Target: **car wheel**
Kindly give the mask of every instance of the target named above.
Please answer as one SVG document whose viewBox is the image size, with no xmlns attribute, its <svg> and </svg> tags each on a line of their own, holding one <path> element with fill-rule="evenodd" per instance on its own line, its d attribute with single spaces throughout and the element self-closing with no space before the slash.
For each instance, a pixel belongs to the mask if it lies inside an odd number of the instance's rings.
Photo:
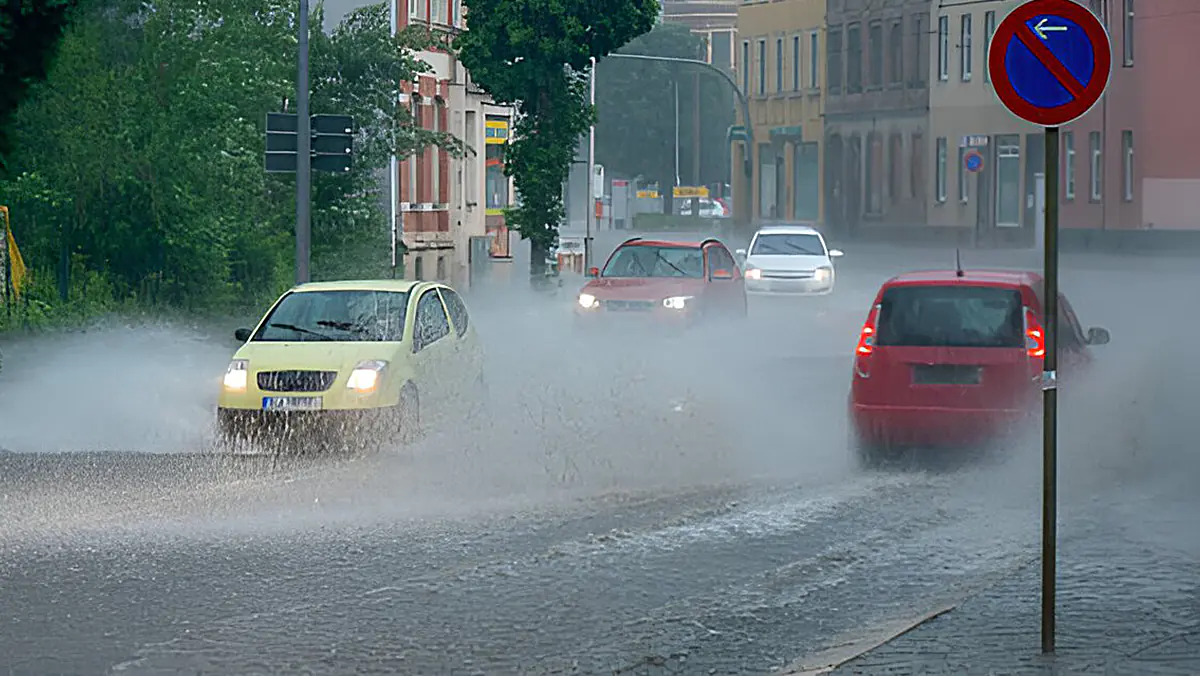
<svg viewBox="0 0 1200 676">
<path fill-rule="evenodd" d="M 400 400 L 397 406 L 397 425 L 400 436 L 402 442 L 410 442 L 418 438 L 420 433 L 420 400 L 419 393 L 415 385 L 410 382 L 405 384 L 401 391 Z"/>
<path fill-rule="evenodd" d="M 888 448 L 884 445 L 864 437 L 853 430 L 850 435 L 849 444 L 858 468 L 865 470 L 874 470 L 885 464 L 888 456 Z"/>
</svg>

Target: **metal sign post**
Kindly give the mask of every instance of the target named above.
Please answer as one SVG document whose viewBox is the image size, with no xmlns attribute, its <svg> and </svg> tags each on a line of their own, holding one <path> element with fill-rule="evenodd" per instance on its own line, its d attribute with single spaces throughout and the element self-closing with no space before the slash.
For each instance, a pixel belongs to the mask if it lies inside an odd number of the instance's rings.
<svg viewBox="0 0 1200 676">
<path fill-rule="evenodd" d="M 1089 10 L 1071 0 L 1033 0 L 1012 11 L 997 28 L 989 49 L 988 68 L 997 96 L 1009 111 L 1027 121 L 1045 127 L 1045 152 L 1044 323 L 1045 354 L 1041 384 L 1043 395 L 1043 466 L 1041 644 L 1043 653 L 1055 652 L 1055 620 L 1057 524 L 1057 357 L 1059 257 L 1058 246 L 1059 166 L 1059 128 L 1086 114 L 1102 96 L 1111 75 L 1111 44 L 1105 27 Z"/>
<path fill-rule="evenodd" d="M 295 268 L 297 284 L 310 281 L 311 227 L 310 217 L 311 197 L 311 166 L 309 162 L 311 144 L 309 102 L 309 0 L 299 0 L 298 34 L 297 119 L 297 147 L 296 184 L 297 196 L 295 233 L 296 237 Z"/>
</svg>

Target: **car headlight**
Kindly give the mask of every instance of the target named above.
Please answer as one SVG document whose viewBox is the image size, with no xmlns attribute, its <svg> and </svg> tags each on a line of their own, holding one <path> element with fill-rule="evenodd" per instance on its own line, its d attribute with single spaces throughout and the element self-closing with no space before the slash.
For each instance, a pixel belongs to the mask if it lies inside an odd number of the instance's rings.
<svg viewBox="0 0 1200 676">
<path fill-rule="evenodd" d="M 234 359 L 229 365 L 223 379 L 223 383 L 226 390 L 235 391 L 245 391 L 248 381 L 248 360 L 242 359 Z"/>
<path fill-rule="evenodd" d="M 762 277 L 762 272 L 760 269 L 751 267 L 746 269 L 744 275 L 746 279 L 753 280 L 760 280 Z"/>
<path fill-rule="evenodd" d="M 830 267 L 826 266 L 815 269 L 815 277 L 816 281 L 828 281 L 832 276 L 834 270 Z"/>
<path fill-rule="evenodd" d="M 687 302 L 693 298 L 692 296 L 678 296 L 674 297 L 668 297 L 663 300 L 663 306 L 668 309 L 681 310 L 685 309 Z"/>
<path fill-rule="evenodd" d="M 595 296 L 585 293 L 581 293 L 578 298 L 578 303 L 582 308 L 589 309 L 597 307 L 599 303 Z"/>
<path fill-rule="evenodd" d="M 374 391 L 378 384 L 382 370 L 387 366 L 387 362 L 380 360 L 368 360 L 358 364 L 351 373 L 347 382 L 347 388 L 352 389 L 360 393 L 368 393 Z"/>
</svg>

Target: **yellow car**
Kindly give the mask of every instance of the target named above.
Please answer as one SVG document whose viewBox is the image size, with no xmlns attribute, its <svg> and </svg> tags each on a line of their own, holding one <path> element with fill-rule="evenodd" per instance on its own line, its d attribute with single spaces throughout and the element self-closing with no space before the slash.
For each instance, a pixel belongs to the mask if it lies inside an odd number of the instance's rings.
<svg viewBox="0 0 1200 676">
<path fill-rule="evenodd" d="M 419 429 L 422 406 L 466 401 L 462 395 L 479 393 L 483 384 L 483 357 L 464 302 L 452 288 L 439 283 L 390 280 L 307 283 L 292 288 L 276 301 L 255 329 L 238 329 L 234 336 L 243 343 L 226 370 L 219 397 L 217 415 L 222 441 L 248 441 L 331 430 L 363 432 L 367 443 L 383 441 L 397 434 L 410 438 Z"/>
</svg>

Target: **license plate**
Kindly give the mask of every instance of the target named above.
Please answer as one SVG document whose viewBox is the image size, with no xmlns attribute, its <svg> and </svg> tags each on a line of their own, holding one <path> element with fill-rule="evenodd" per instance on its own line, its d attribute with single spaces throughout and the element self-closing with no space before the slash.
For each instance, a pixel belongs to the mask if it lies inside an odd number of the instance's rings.
<svg viewBox="0 0 1200 676">
<path fill-rule="evenodd" d="M 274 411 L 303 411 L 320 410 L 322 407 L 322 397 L 263 397 L 262 406 L 263 410 Z"/>
<path fill-rule="evenodd" d="M 978 385 L 981 381 L 981 369 L 977 366 L 953 365 L 917 365 L 913 367 L 912 378 L 913 384 L 922 385 Z"/>
</svg>

